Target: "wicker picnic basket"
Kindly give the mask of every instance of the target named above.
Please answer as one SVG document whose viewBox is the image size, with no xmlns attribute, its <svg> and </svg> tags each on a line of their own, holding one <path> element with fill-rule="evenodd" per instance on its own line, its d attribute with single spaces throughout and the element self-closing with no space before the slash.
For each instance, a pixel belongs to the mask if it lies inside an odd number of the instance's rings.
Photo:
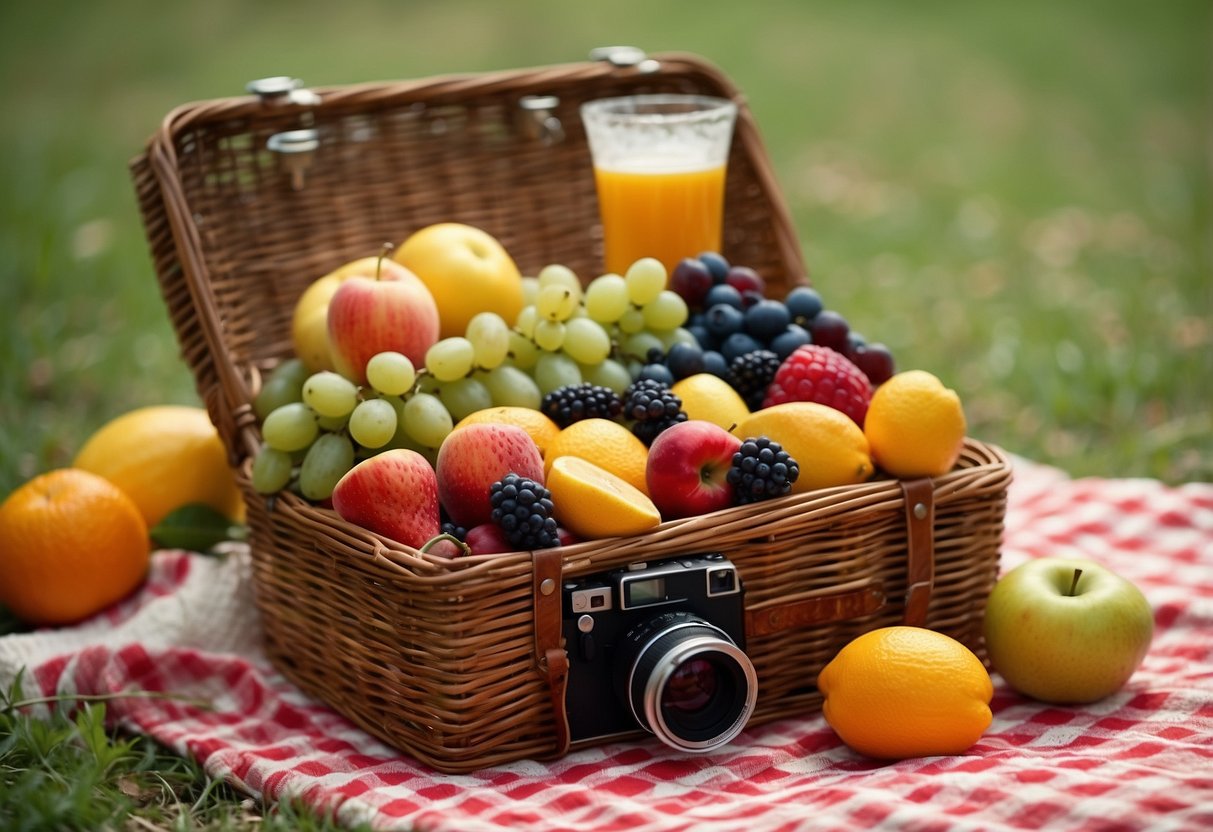
<svg viewBox="0 0 1213 832">
<path fill-rule="evenodd" d="M 932 481 L 883 480 L 802 494 L 662 525 L 650 533 L 541 551 L 447 560 L 383 539 L 291 494 L 266 500 L 250 486 L 251 457 L 261 442 L 251 403 L 264 373 L 291 354 L 290 320 L 295 300 L 313 279 L 430 223 L 455 220 L 482 227 L 500 239 L 526 274 L 557 261 L 588 277 L 600 271 L 601 243 L 594 184 L 577 107 L 587 99 L 642 92 L 705 93 L 733 98 L 740 109 L 727 180 L 724 256 L 757 269 L 776 293 L 807 279 L 795 234 L 744 95 L 719 71 L 696 56 L 673 53 L 635 60 L 612 51 L 606 59 L 521 70 L 307 90 L 267 81 L 257 94 L 185 105 L 170 113 L 131 167 L 158 280 L 185 359 L 226 446 L 246 499 L 255 590 L 269 657 L 285 676 L 372 734 L 439 771 L 466 771 L 520 759 L 559 757 L 570 748 L 564 693 L 569 667 L 561 639 L 561 579 L 681 554 L 719 550 L 736 563 L 746 588 L 747 651 L 757 671 L 760 695 L 750 725 L 813 713 L 820 705 L 816 673 L 851 637 L 880 626 L 909 621 L 948 633 L 983 655 L 979 624 L 997 571 L 1010 464 L 998 449 L 970 439 L 955 470 Z"/>
</svg>

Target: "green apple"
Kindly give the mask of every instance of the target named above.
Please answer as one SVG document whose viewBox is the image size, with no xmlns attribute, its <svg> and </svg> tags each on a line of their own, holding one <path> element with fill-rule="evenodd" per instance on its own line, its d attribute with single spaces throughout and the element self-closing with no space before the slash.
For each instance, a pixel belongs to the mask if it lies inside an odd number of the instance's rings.
<svg viewBox="0 0 1213 832">
<path fill-rule="evenodd" d="M 1007 573 L 997 583 L 989 596 L 984 621 L 985 642 L 992 667 L 1018 692 L 1038 700 L 1061 704 L 1094 703 L 1120 689 L 1129 679 L 1146 655 L 1153 636 L 1153 613 L 1145 597 L 1134 584 L 1098 563 L 1082 559 L 1045 557 L 1026 562 Z"/>
</svg>

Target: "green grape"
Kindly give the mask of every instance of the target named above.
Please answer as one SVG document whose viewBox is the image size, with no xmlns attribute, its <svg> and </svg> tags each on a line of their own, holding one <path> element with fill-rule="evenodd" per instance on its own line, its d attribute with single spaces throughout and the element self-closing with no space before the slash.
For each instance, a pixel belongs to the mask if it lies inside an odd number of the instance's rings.
<svg viewBox="0 0 1213 832">
<path fill-rule="evenodd" d="M 537 346 L 546 351 L 553 352 L 560 349 L 565 339 L 566 327 L 564 323 L 545 319 L 541 319 L 536 325 L 533 338 Z"/>
<path fill-rule="evenodd" d="M 532 375 L 539 388 L 541 395 L 545 395 L 562 386 L 579 384 L 582 380 L 580 369 L 575 361 L 563 353 L 549 352 L 540 355 L 536 363 Z"/>
<path fill-rule="evenodd" d="M 268 375 L 253 402 L 254 412 L 262 422 L 270 412 L 282 405 L 300 401 L 302 396 L 302 387 L 308 375 L 307 369 L 299 359 L 291 358 L 281 363 Z"/>
<path fill-rule="evenodd" d="M 569 267 L 559 264 L 550 264 L 541 269 L 538 275 L 537 281 L 540 291 L 544 288 L 551 286 L 561 286 L 569 290 L 574 298 L 574 303 L 580 302 L 582 292 L 581 284 L 576 274 Z"/>
<path fill-rule="evenodd" d="M 528 306 L 533 304 L 539 289 L 539 281 L 537 277 L 529 276 L 522 276 L 521 281 L 523 300 L 523 306 Z"/>
<path fill-rule="evenodd" d="M 350 419 L 350 415 L 346 414 L 338 417 L 317 416 L 316 422 L 319 429 L 323 431 L 334 432 L 338 432 L 346 428 Z"/>
<path fill-rule="evenodd" d="M 610 388 L 618 394 L 622 395 L 633 379 L 625 366 L 616 360 L 609 358 L 595 365 L 580 365 L 582 377 L 584 382 Z"/>
<path fill-rule="evenodd" d="M 637 306 L 644 306 L 652 302 L 666 286 L 667 275 L 665 268 L 659 260 L 651 257 L 645 257 L 634 262 L 628 269 L 625 275 L 625 279 L 630 301 Z"/>
<path fill-rule="evenodd" d="M 541 287 L 535 302 L 535 308 L 540 320 L 560 322 L 568 320 L 577 308 L 580 300 L 580 291 L 575 292 L 566 286 L 553 284 Z"/>
<path fill-rule="evenodd" d="M 523 308 L 520 312 L 515 321 L 514 330 L 528 338 L 532 337 L 535 325 L 538 319 L 538 314 L 535 305 L 530 305 Z"/>
<path fill-rule="evenodd" d="M 253 461 L 251 480 L 254 490 L 261 494 L 272 494 L 278 492 L 289 483 L 293 465 L 290 453 L 263 444 Z"/>
<path fill-rule="evenodd" d="M 493 406 L 512 406 L 539 409 L 542 402 L 542 396 L 534 379 L 520 368 L 506 364 L 477 376 L 490 393 Z"/>
<path fill-rule="evenodd" d="M 610 338 L 600 324 L 588 318 L 575 318 L 565 323 L 565 334 L 563 348 L 566 353 L 580 364 L 596 364 L 606 359 L 610 353 L 611 345 Z"/>
<path fill-rule="evenodd" d="M 618 326 L 620 331 L 625 334 L 631 334 L 639 332 L 643 330 L 645 325 L 643 312 L 640 308 L 634 307 L 629 307 L 621 317 L 618 322 Z"/>
<path fill-rule="evenodd" d="M 419 374 L 414 392 L 427 393 L 436 395 L 441 386 L 441 382 L 436 379 L 428 372 L 424 372 Z"/>
<path fill-rule="evenodd" d="M 309 377 L 305 382 L 302 389 L 302 400 L 321 416 L 340 417 L 348 415 L 354 408 L 357 403 L 357 386 L 350 380 L 333 371 L 321 371 Z"/>
<path fill-rule="evenodd" d="M 464 337 L 454 336 L 440 340 L 428 349 L 425 358 L 425 365 L 435 379 L 441 382 L 449 382 L 468 375 L 472 371 L 475 352 L 472 343 Z"/>
<path fill-rule="evenodd" d="M 509 360 L 511 365 L 522 370 L 530 370 L 534 365 L 540 352 L 538 348 L 530 338 L 512 330 L 509 336 Z"/>
<path fill-rule="evenodd" d="M 490 408 L 494 404 L 489 390 L 481 381 L 472 377 L 465 377 L 452 382 L 444 383 L 440 392 L 441 401 L 447 409 L 453 421 L 457 422 L 474 411 Z"/>
<path fill-rule="evenodd" d="M 499 315 L 492 312 L 479 312 L 469 322 L 466 329 L 466 336 L 473 346 L 475 366 L 485 369 L 492 369 L 500 365 L 507 356 L 510 344 L 510 329 Z"/>
<path fill-rule="evenodd" d="M 604 274 L 594 279 L 587 287 L 584 298 L 584 306 L 588 316 L 601 324 L 607 324 L 617 322 L 630 307 L 627 284 L 624 278 L 615 274 Z"/>
<path fill-rule="evenodd" d="M 699 343 L 694 334 L 683 327 L 679 327 L 666 334 L 662 334 L 661 336 L 667 352 L 675 343 L 683 343 L 691 346 L 700 347 Z"/>
<path fill-rule="evenodd" d="M 652 333 L 642 331 L 628 336 L 621 344 L 622 353 L 627 356 L 643 362 L 647 361 L 648 352 L 654 348 L 664 353 L 665 349 L 661 339 Z"/>
<path fill-rule="evenodd" d="M 438 397 L 428 393 L 416 393 L 404 405 L 405 428 L 412 439 L 422 445 L 437 449 L 453 427 L 453 421 L 450 413 Z"/>
<path fill-rule="evenodd" d="M 380 448 L 388 443 L 396 432 L 397 424 L 397 413 L 390 401 L 382 399 L 368 399 L 358 404 L 349 418 L 349 434 L 362 447 L 370 449 Z"/>
<path fill-rule="evenodd" d="M 683 325 L 687 320 L 689 312 L 687 305 L 683 298 L 675 292 L 668 290 L 662 290 L 652 301 L 643 307 L 643 313 L 646 327 L 653 330 L 672 330 Z"/>
<path fill-rule="evenodd" d="M 385 351 L 372 356 L 366 367 L 367 382 L 377 391 L 385 395 L 394 396 L 402 395 L 410 390 L 416 379 L 416 372 L 413 363 L 407 356 L 395 351 Z"/>
<path fill-rule="evenodd" d="M 319 432 L 314 411 L 302 402 L 295 402 L 278 407 L 267 416 L 262 426 L 262 434 L 268 446 L 288 453 L 301 450 L 312 444 Z"/>
<path fill-rule="evenodd" d="M 338 433 L 325 433 L 320 436 L 308 451 L 300 468 L 299 477 L 299 487 L 303 496 L 311 500 L 324 500 L 331 496 L 334 488 L 341 477 L 353 467 L 355 455 L 353 445 L 346 435 Z"/>
</svg>

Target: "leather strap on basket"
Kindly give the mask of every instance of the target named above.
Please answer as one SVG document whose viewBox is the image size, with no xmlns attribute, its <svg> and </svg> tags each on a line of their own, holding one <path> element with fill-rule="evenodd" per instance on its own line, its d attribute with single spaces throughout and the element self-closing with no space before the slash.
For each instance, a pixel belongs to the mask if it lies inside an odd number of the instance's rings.
<svg viewBox="0 0 1213 832">
<path fill-rule="evenodd" d="M 570 737 L 565 700 L 569 667 L 567 652 L 561 647 L 562 631 L 562 557 L 557 547 L 532 551 L 533 567 L 533 589 L 535 624 L 535 652 L 538 665 L 547 678 L 556 734 L 554 756 L 563 756 L 569 749 Z"/>
<path fill-rule="evenodd" d="M 932 479 L 901 480 L 901 485 L 905 498 L 905 513 L 907 528 L 907 585 L 903 622 L 912 626 L 925 626 L 934 582 L 935 555 L 934 550 L 934 485 Z"/>
</svg>

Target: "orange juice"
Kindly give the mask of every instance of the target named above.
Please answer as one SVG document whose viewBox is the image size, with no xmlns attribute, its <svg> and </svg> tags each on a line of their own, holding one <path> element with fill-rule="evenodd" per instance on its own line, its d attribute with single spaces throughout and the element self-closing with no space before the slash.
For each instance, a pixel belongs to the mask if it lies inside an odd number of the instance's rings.
<svg viewBox="0 0 1213 832">
<path fill-rule="evenodd" d="M 719 251 L 721 243 L 725 165 L 701 169 L 653 171 L 629 166 L 628 170 L 595 168 L 596 183 L 604 234 L 606 271 L 623 274 L 634 261 L 646 256 L 658 258 L 670 272 L 681 258 L 694 256 L 704 251 Z"/>
</svg>

